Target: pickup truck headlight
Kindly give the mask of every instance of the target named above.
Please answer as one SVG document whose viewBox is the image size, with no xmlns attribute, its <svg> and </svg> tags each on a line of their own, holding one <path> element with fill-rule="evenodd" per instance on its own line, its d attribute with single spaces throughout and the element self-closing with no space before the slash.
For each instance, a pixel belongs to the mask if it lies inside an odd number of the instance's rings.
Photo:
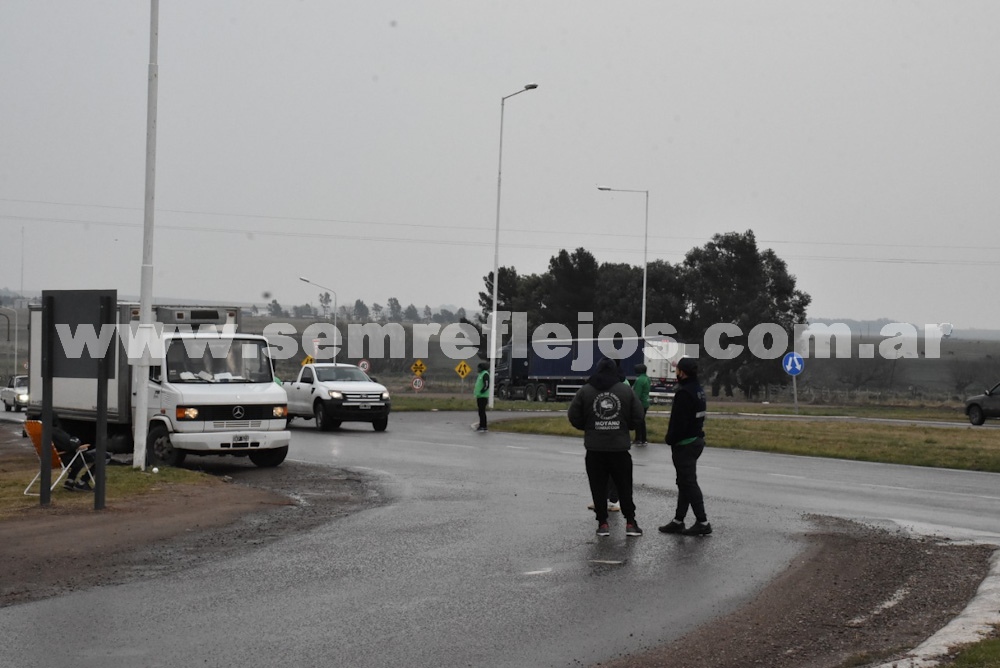
<svg viewBox="0 0 1000 668">
<path fill-rule="evenodd" d="M 339 391 L 334 390 L 330 390 L 329 395 L 331 399 L 336 399 L 340 400 L 343 399 L 343 393 Z"/>
<path fill-rule="evenodd" d="M 22 403 L 27 403 L 29 399 L 29 394 L 27 393 L 21 393 L 16 396 L 16 400 Z"/>
<path fill-rule="evenodd" d="M 272 413 L 274 418 L 283 418 L 287 417 L 287 406 L 282 405 L 280 406 L 274 406 Z"/>
<path fill-rule="evenodd" d="M 388 391 L 384 391 L 381 395 L 381 399 L 384 401 L 388 401 L 390 399 L 390 395 Z"/>
<path fill-rule="evenodd" d="M 198 408 L 178 406 L 176 409 L 176 420 L 192 420 L 197 419 L 199 413 Z"/>
</svg>

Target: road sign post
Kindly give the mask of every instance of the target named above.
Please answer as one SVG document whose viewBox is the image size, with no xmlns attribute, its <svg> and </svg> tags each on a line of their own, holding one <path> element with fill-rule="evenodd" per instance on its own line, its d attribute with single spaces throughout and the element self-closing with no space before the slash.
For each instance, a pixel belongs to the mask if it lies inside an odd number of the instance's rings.
<svg viewBox="0 0 1000 668">
<path fill-rule="evenodd" d="M 782 365 L 786 373 L 792 377 L 793 389 L 793 396 L 796 416 L 799 413 L 797 397 L 797 387 L 796 378 L 804 369 L 804 360 L 801 354 L 793 351 L 786 354 L 782 360 Z"/>
</svg>

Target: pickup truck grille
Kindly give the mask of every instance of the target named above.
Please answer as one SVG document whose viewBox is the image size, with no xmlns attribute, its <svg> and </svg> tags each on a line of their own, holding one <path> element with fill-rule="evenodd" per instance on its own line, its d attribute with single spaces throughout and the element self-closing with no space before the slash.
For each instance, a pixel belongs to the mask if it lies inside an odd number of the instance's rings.
<svg viewBox="0 0 1000 668">
<path fill-rule="evenodd" d="M 381 392 L 344 392 L 344 400 L 354 402 L 376 402 L 381 400 Z"/>
<path fill-rule="evenodd" d="M 261 428 L 261 421 L 257 420 L 243 420 L 239 421 L 235 420 L 231 420 L 227 421 L 216 421 L 212 422 L 212 429 L 219 430 L 229 430 L 252 429 L 256 430 Z"/>
</svg>

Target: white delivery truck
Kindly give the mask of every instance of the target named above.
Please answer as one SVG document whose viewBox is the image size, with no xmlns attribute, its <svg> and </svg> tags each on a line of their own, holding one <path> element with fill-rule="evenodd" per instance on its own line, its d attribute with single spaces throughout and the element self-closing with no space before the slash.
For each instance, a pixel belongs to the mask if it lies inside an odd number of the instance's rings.
<svg viewBox="0 0 1000 668">
<path fill-rule="evenodd" d="M 151 367 L 148 388 L 148 415 L 147 457 L 150 462 L 178 466 L 187 454 L 247 456 L 256 466 L 271 467 L 281 464 L 287 455 L 290 434 L 287 430 L 287 394 L 275 381 L 267 339 L 263 336 L 239 333 L 240 312 L 238 307 L 153 306 L 154 319 L 162 325 L 163 361 Z M 124 333 L 111 343 L 113 358 L 108 390 L 108 451 L 115 453 L 132 452 L 137 392 L 134 369 L 125 356 Z M 93 443 L 96 428 L 97 380 L 92 378 L 53 378 L 53 408 L 64 430 Z M 42 407 L 42 312 L 40 307 L 30 308 L 29 370 L 31 391 L 28 418 L 39 417 Z M 119 302 L 116 312 L 116 325 L 122 333 L 139 320 L 139 305 Z M 71 342 L 56 340 L 66 351 L 82 349 L 84 339 L 78 328 Z"/>
</svg>

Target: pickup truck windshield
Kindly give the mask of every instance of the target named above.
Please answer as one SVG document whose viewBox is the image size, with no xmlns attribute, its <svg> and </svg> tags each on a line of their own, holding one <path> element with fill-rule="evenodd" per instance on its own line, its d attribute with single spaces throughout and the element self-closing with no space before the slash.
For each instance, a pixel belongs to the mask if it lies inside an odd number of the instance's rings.
<svg viewBox="0 0 1000 668">
<path fill-rule="evenodd" d="M 332 381 L 370 381 L 369 377 L 359 369 L 355 367 L 316 367 L 316 376 L 319 381 L 329 382 Z"/>
<path fill-rule="evenodd" d="M 264 341 L 238 338 L 213 340 L 199 339 L 174 339 L 169 342 L 166 352 L 166 379 L 172 383 L 248 383 L 271 382 L 273 378 L 271 362 L 267 354 L 267 345 Z"/>
</svg>

